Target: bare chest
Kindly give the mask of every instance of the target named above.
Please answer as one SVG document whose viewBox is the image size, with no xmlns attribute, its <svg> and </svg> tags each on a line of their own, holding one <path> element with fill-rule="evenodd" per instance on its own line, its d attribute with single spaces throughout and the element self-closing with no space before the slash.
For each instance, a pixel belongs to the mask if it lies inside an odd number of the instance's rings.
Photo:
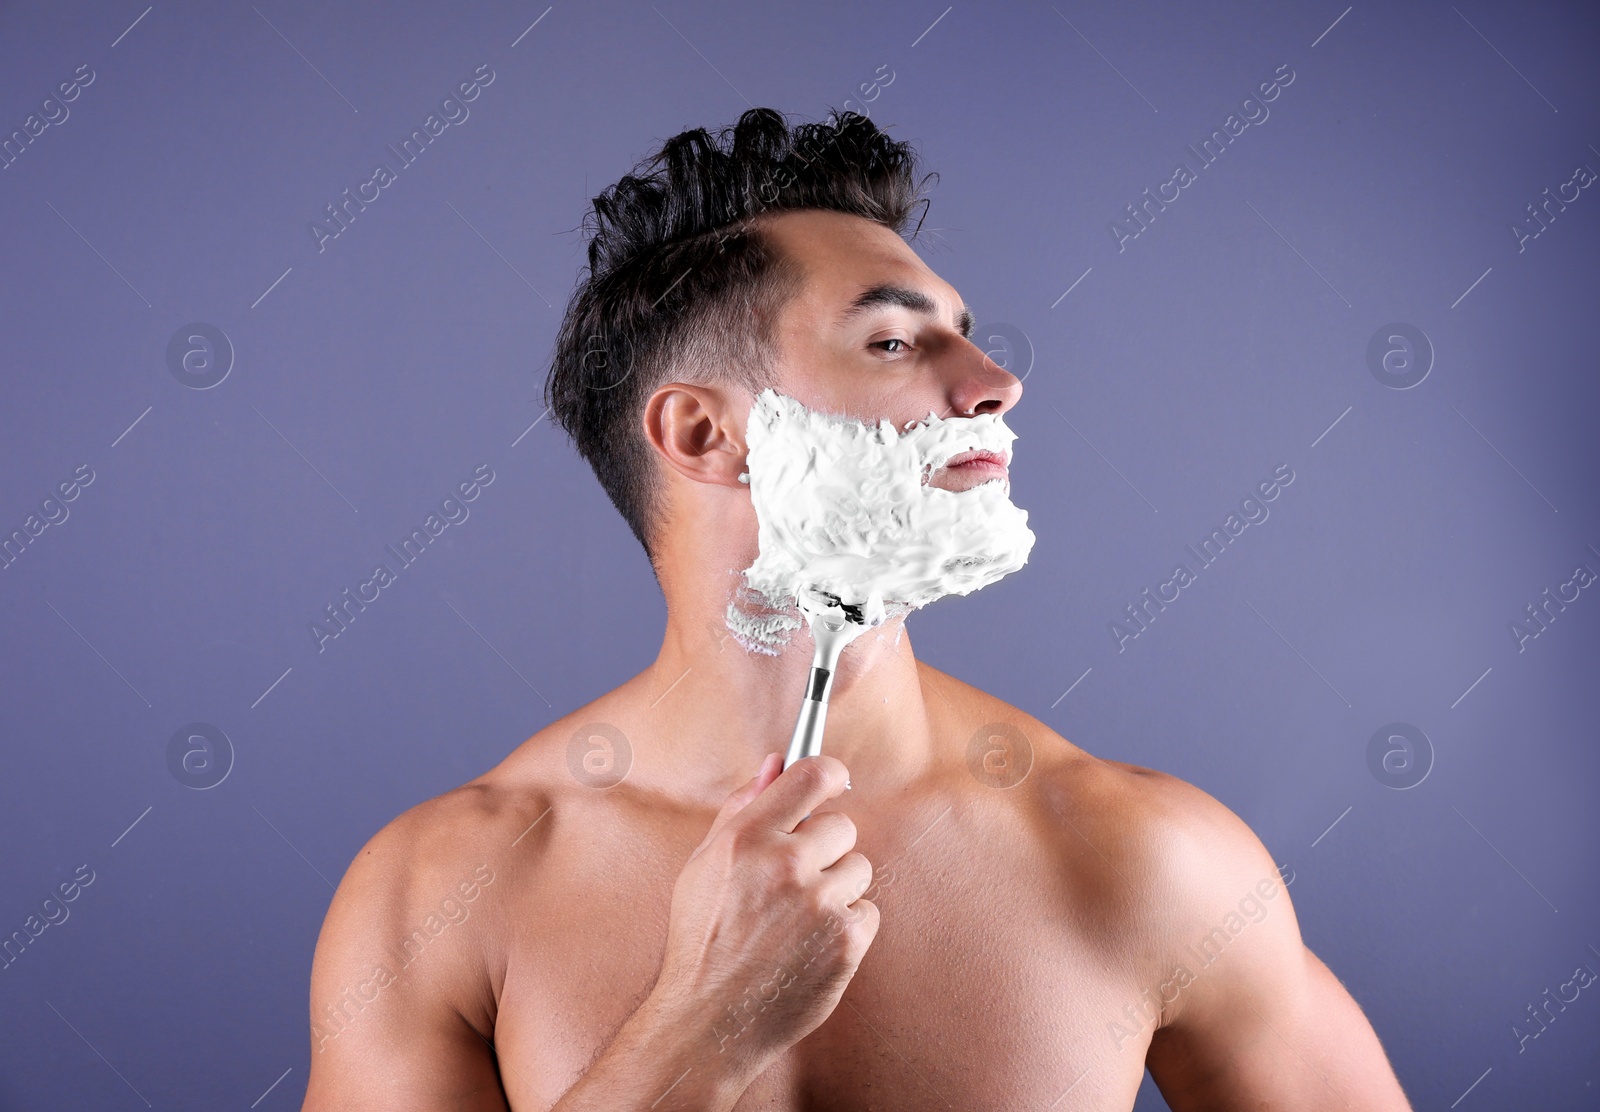
<svg viewBox="0 0 1600 1112">
<path fill-rule="evenodd" d="M 865 832 L 858 846 L 878 867 L 870 897 L 882 913 L 879 933 L 832 1016 L 756 1079 L 737 1106 L 741 1112 L 868 1112 L 937 1109 L 1130 1109 L 1142 1075 L 1151 1026 L 1130 1035 L 1129 1004 L 1140 1000 L 1139 973 L 1115 959 L 1115 941 L 1096 937 L 1069 876 L 1024 848 L 967 845 L 961 830 L 949 829 L 906 852 L 878 855 Z M 577 1080 L 650 991 L 660 965 L 674 880 L 692 845 L 651 851 L 609 838 L 553 842 L 545 873 L 559 880 L 539 893 L 530 891 L 498 1004 L 495 1039 L 512 1108 L 547 1108 Z M 713 1035 L 726 1043 L 761 1023 L 767 1005 L 761 985 L 705 1017 Z"/>
</svg>

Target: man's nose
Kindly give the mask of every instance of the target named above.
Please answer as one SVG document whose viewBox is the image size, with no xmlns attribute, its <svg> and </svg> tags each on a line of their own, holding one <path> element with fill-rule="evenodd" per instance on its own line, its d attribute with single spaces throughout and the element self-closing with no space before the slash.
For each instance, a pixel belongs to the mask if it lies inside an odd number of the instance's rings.
<svg viewBox="0 0 1600 1112">
<path fill-rule="evenodd" d="M 969 340 L 961 340 L 961 346 L 952 353 L 947 390 L 949 413 L 974 416 L 985 413 L 1003 414 L 1017 403 L 1023 388 L 1021 380 L 991 359 L 984 350 Z"/>
</svg>

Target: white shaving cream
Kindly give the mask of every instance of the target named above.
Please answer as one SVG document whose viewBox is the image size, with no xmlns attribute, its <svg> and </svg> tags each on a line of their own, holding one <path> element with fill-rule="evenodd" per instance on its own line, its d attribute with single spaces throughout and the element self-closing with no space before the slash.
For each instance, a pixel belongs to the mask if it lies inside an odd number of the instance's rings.
<svg viewBox="0 0 1600 1112">
<path fill-rule="evenodd" d="M 1024 566 L 1035 541 L 1025 511 L 1011 503 L 1007 480 L 992 480 L 960 492 L 926 485 L 926 479 L 957 454 L 983 448 L 1005 456 L 1016 435 L 997 413 L 942 419 L 932 414 L 898 432 L 887 418 L 875 425 L 812 410 L 768 387 L 757 396 L 747 421 L 748 481 L 759 527 L 757 558 L 743 574 L 743 589 L 727 609 L 727 626 L 749 650 L 773 652 L 801 622 L 793 602 L 798 591 L 808 586 L 832 593 L 847 605 L 888 606 L 890 614 L 905 613 L 949 594 L 967 595 Z"/>
</svg>

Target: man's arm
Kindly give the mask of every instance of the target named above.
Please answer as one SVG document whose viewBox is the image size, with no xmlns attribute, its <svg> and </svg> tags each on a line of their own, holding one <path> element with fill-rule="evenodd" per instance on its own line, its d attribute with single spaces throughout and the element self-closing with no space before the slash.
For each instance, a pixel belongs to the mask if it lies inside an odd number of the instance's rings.
<svg viewBox="0 0 1600 1112">
<path fill-rule="evenodd" d="M 508 925 L 494 913 L 494 887 L 515 881 L 508 871 L 446 853 L 426 834 L 465 820 L 461 801 L 446 796 L 406 814 L 375 836 L 350 866 L 333 899 L 315 950 L 311 983 L 312 1065 L 303 1112 L 437 1112 L 509 1112 L 508 1090 L 535 1097 L 542 1109 L 550 1099 L 514 1073 L 503 1086 L 491 1028 L 485 1036 L 463 1013 L 487 978 L 481 962 L 486 932 L 504 932 Z M 727 1110 L 736 1103 L 750 1077 L 730 1071 L 706 1035 L 710 1024 L 694 1022 L 652 996 L 631 1016 L 578 1083 L 557 1101 L 551 1112 Z"/>
<path fill-rule="evenodd" d="M 351 864 L 334 896 L 317 943 L 311 977 L 311 1069 L 304 1111 L 461 1109 L 465 1112 L 509 1112 L 492 1048 L 457 1008 L 473 965 L 474 933 L 483 926 L 486 876 L 492 885 L 493 869 L 460 868 L 461 877 L 429 865 L 416 832 L 418 815 L 414 810 L 378 832 Z"/>
<path fill-rule="evenodd" d="M 1162 915 L 1163 942 L 1175 975 L 1163 994 L 1163 1015 L 1147 1053 L 1147 1066 L 1173 1112 L 1220 1108 L 1290 1108 L 1313 1111 L 1357 1108 L 1366 1112 L 1410 1112 L 1410 1106 L 1369 1021 L 1344 987 L 1303 942 L 1289 896 L 1269 853 L 1245 823 L 1215 799 L 1184 782 L 1163 776 L 1163 860 L 1157 869 L 1170 910 Z"/>
<path fill-rule="evenodd" d="M 730 794 L 674 886 L 663 965 L 656 986 L 551 1112 L 727 1112 L 772 1060 L 819 1026 L 832 1012 L 878 929 L 877 907 L 863 896 L 871 882 L 871 863 L 853 848 L 856 830 L 846 814 L 813 810 L 844 791 L 849 771 L 833 756 L 810 757 L 784 770 L 778 754 L 770 754 L 755 777 Z M 518 932 L 516 887 L 526 876 L 498 854 L 528 822 L 480 791 L 458 789 L 407 812 L 373 838 L 349 868 L 331 904 L 314 957 L 311 994 L 312 1068 L 304 1112 L 457 1110 L 507 1112 L 512 1099 L 545 1108 L 550 1099 L 491 1048 L 497 1009 L 489 958 Z M 765 1007 L 759 1019 L 730 1031 L 722 1020 L 729 1002 L 759 986 Z M 820 939 L 822 948 L 798 970 L 787 969 L 788 956 Z M 496 821 L 507 828 L 485 836 Z"/>
</svg>

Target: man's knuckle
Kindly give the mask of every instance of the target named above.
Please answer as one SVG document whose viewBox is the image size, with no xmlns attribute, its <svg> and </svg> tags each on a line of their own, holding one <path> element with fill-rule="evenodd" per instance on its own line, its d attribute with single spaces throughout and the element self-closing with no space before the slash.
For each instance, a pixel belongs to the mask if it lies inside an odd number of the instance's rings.
<svg viewBox="0 0 1600 1112">
<path fill-rule="evenodd" d="M 841 918 L 837 897 L 817 887 L 807 888 L 804 898 L 806 910 L 813 921 L 818 924 L 818 930 L 825 936 L 830 933 L 835 933 L 838 929 L 835 920 Z"/>
<path fill-rule="evenodd" d="M 826 770 L 826 779 L 831 782 L 843 782 L 848 776 L 847 767 L 836 757 L 826 754 L 820 754 L 817 759 L 819 767 Z"/>
<path fill-rule="evenodd" d="M 832 757 L 807 757 L 794 763 L 790 768 L 798 768 L 803 779 L 808 779 L 814 787 L 827 787 L 827 780 L 829 773 L 823 760 L 832 760 Z"/>
<path fill-rule="evenodd" d="M 856 901 L 852 906 L 853 914 L 847 924 L 847 931 L 854 942 L 869 942 L 876 933 L 880 915 L 876 904 L 869 900 L 862 899 Z"/>
<path fill-rule="evenodd" d="M 748 824 L 735 822 L 726 827 L 723 833 L 725 843 L 731 856 L 738 858 L 746 856 L 756 851 L 761 842 L 760 832 Z"/>
<path fill-rule="evenodd" d="M 798 848 L 790 846 L 777 851 L 775 859 L 775 872 L 779 881 L 787 887 L 802 887 L 804 882 L 805 865 L 803 856 Z"/>
</svg>

